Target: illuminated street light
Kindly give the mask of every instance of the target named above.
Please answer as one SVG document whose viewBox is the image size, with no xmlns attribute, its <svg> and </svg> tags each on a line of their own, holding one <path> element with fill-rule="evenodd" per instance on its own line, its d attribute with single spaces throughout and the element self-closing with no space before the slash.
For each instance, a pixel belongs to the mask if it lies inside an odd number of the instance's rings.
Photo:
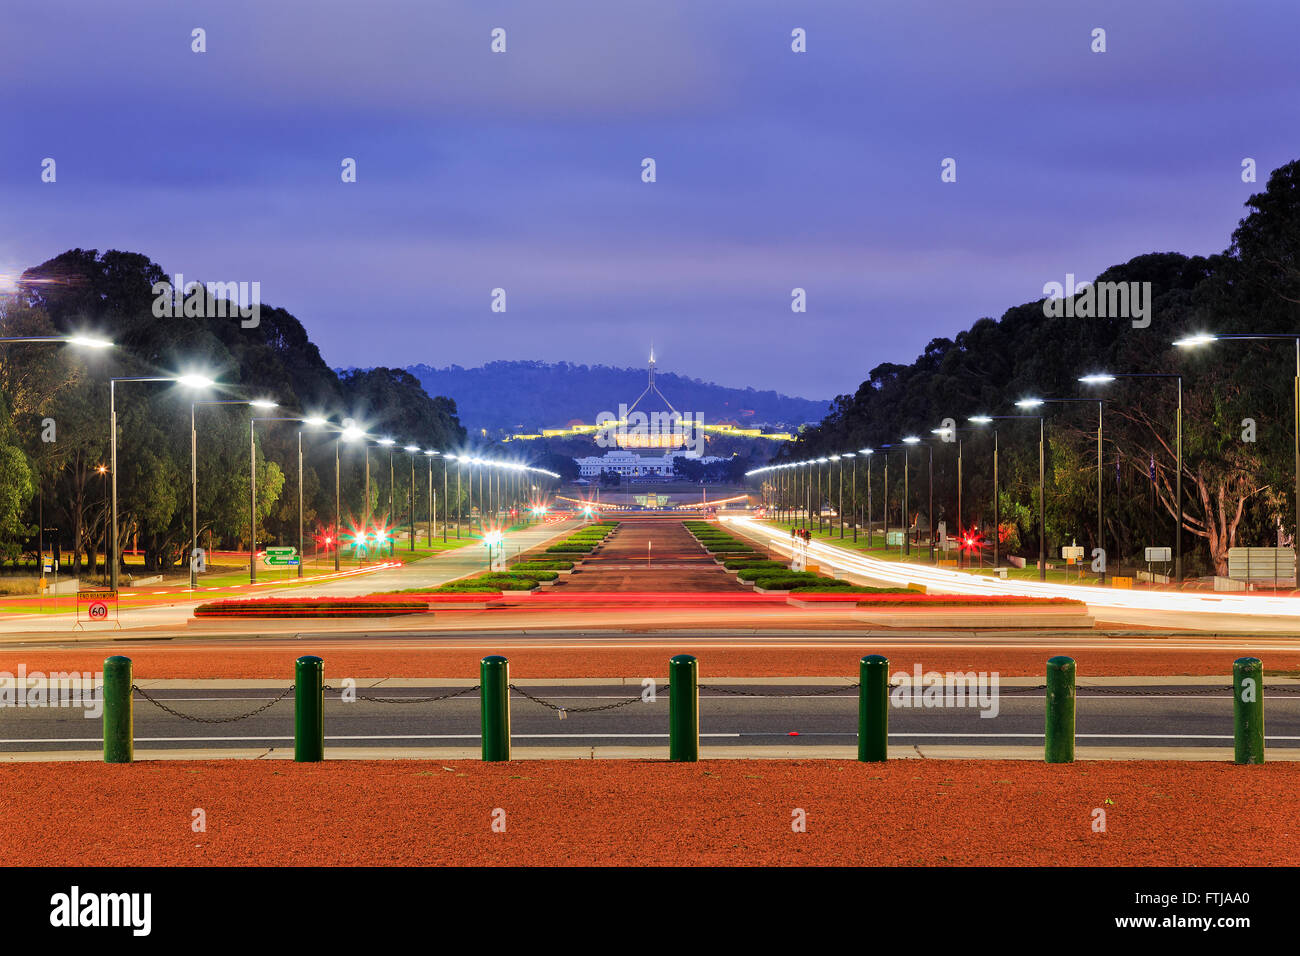
<svg viewBox="0 0 1300 956">
<path fill-rule="evenodd" d="M 1221 341 L 1294 340 L 1295 354 L 1295 376 L 1293 380 L 1293 443 L 1295 482 L 1294 504 L 1295 508 L 1295 524 L 1292 541 L 1300 545 L 1300 336 L 1293 333 L 1197 333 L 1175 341 L 1173 345 L 1185 348 L 1198 346 Z M 1179 578 L 1181 582 L 1181 553 L 1177 557 Z M 1181 382 L 1180 378 L 1180 410 L 1181 406 Z M 1177 530 L 1181 533 L 1181 519 Z M 1181 414 L 1179 424 L 1181 430 Z"/>
<path fill-rule="evenodd" d="M 1182 471 L 1182 426 L 1183 408 L 1181 375 L 1170 373 L 1098 373 L 1082 377 L 1078 381 L 1088 384 L 1107 384 L 1120 377 L 1127 378 L 1161 378 L 1177 380 L 1177 407 L 1175 424 L 1176 444 L 1175 454 L 1176 458 L 1175 494 L 1177 501 L 1177 520 L 1175 532 L 1174 558 L 1175 562 L 1174 577 L 1180 585 L 1183 580 L 1181 538 L 1183 518 Z M 1195 336 L 1191 338 L 1214 342 L 1215 336 Z M 1154 518 L 1152 524 L 1154 535 Z"/>
<path fill-rule="evenodd" d="M 1219 340 L 1219 337 L 1213 334 L 1205 333 L 1195 333 L 1173 342 L 1174 347 L 1187 348 L 1196 347 L 1212 343 Z"/>
<path fill-rule="evenodd" d="M 118 589 L 120 555 L 118 529 L 117 487 L 118 464 L 117 459 L 117 429 L 115 403 L 115 391 L 117 383 L 173 382 L 192 389 L 206 389 L 216 384 L 212 379 L 194 373 L 180 376 L 149 376 L 115 377 L 109 379 L 110 389 L 110 464 L 112 492 L 111 519 L 111 545 L 110 588 L 115 591 Z"/>
</svg>

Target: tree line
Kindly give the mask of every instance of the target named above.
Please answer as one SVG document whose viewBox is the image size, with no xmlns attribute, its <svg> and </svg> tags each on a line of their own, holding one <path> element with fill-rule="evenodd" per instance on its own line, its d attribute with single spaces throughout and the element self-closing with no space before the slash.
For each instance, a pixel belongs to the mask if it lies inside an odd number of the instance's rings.
<svg viewBox="0 0 1300 956">
<path fill-rule="evenodd" d="M 207 394 L 195 395 L 167 383 L 127 383 L 117 388 L 119 533 L 123 542 L 138 541 L 148 570 L 172 569 L 187 557 L 190 538 L 190 402 L 265 399 L 279 403 L 274 411 L 254 411 L 242 404 L 197 407 L 199 536 L 222 547 L 246 549 L 249 541 L 249 415 L 351 417 L 369 431 L 438 450 L 461 448 L 466 438 L 453 400 L 428 395 L 414 376 L 400 369 L 380 368 L 336 374 L 325 363 L 300 322 L 286 310 L 262 305 L 258 325 L 247 328 L 233 309 L 221 317 L 156 318 L 154 284 L 169 280 L 160 266 L 139 253 L 72 249 L 21 274 L 15 294 L 0 297 L 0 334 L 7 336 L 63 336 L 90 333 L 114 341 L 114 349 L 92 352 L 54 344 L 13 343 L 0 346 L 0 560 L 17 562 L 30 547 L 40 517 L 74 573 L 94 565 L 108 523 L 109 377 L 164 377 L 199 370 L 220 384 Z M 256 427 L 258 545 L 298 541 L 298 423 L 267 421 Z M 303 432 L 304 526 L 309 530 L 334 523 L 334 443 L 330 432 Z M 344 522 L 387 504 L 387 456 L 372 456 L 371 507 L 365 507 L 360 445 L 344 446 L 341 476 Z M 410 472 L 405 453 L 399 451 L 397 510 L 403 513 Z M 424 501 L 426 465 L 418 464 L 414 491 Z"/>
<path fill-rule="evenodd" d="M 999 428 L 1001 537 L 1037 553 L 1038 422 L 1007 420 L 967 431 L 969 415 L 1016 415 L 1015 402 L 1023 397 L 1104 399 L 1103 491 L 1104 535 L 1109 557 L 1141 561 L 1143 547 L 1174 544 L 1177 379 L 1156 376 L 1183 376 L 1183 559 L 1188 572 L 1226 574 L 1228 548 L 1239 545 L 1266 546 L 1294 539 L 1296 345 L 1284 336 L 1300 334 L 1300 160 L 1273 170 L 1264 190 L 1252 196 L 1226 250 L 1210 256 L 1188 256 L 1173 252 L 1142 254 L 1099 275 L 1099 282 L 1151 282 L 1151 322 L 1140 328 L 1128 317 L 1067 317 L 1042 299 L 1010 308 L 999 318 L 983 317 L 954 338 L 936 338 L 912 364 L 883 363 L 873 368 L 854 394 L 837 396 L 829 414 L 776 457 L 793 461 L 898 442 L 909 434 L 933 441 L 935 518 L 953 529 L 956 512 L 956 446 L 931 433 L 947 418 L 957 422 L 963 455 L 962 525 L 992 531 L 991 427 Z M 1097 547 L 1096 403 L 1041 405 L 1047 428 L 1046 526 L 1050 553 L 1071 542 Z M 1276 333 L 1273 341 L 1223 341 L 1188 350 L 1171 345 L 1184 334 L 1199 333 Z M 925 508 L 926 449 L 913 449 L 909 526 Z M 1096 389 L 1078 383 L 1079 377 L 1100 372 L 1129 375 Z M 902 481 L 890 481 L 891 525 L 902 516 Z M 881 467 L 877 457 L 873 487 L 877 519 L 881 508 Z"/>
</svg>

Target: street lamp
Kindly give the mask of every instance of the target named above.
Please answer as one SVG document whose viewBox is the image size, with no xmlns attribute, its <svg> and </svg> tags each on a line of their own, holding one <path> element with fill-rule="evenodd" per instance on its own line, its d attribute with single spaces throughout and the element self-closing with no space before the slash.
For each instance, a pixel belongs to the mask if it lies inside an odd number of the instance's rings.
<svg viewBox="0 0 1300 956">
<path fill-rule="evenodd" d="M 1046 581 L 1045 514 L 1045 433 L 1044 418 L 1041 414 L 1034 416 L 1024 416 L 1039 419 L 1040 431 L 1038 450 L 1039 468 L 1039 580 Z M 1016 407 L 1026 409 L 1041 407 L 1044 403 L 1042 399 L 1028 398 L 1015 402 Z"/>
<path fill-rule="evenodd" d="M 997 428 L 992 429 L 993 438 L 993 544 L 992 565 L 996 573 L 999 561 L 1000 508 L 998 484 L 998 437 Z M 994 416 L 982 415 L 968 416 L 968 421 L 977 425 L 989 424 L 994 421 Z"/>
<path fill-rule="evenodd" d="M 61 344 L 93 349 L 103 349 L 113 347 L 114 343 L 106 339 L 80 334 L 65 336 L 14 336 L 0 337 L 0 344 L 25 343 L 38 343 Z"/>
<path fill-rule="evenodd" d="M 852 458 L 851 479 L 851 505 L 853 512 L 853 541 L 856 542 L 858 521 L 860 512 L 857 506 L 856 489 L 856 476 L 857 472 L 856 461 L 856 454 L 852 452 L 841 453 L 841 458 Z M 841 517 L 841 540 L 843 537 L 843 523 Z M 842 463 L 841 465 L 841 501 L 842 499 Z"/>
<path fill-rule="evenodd" d="M 962 547 L 963 525 L 962 514 L 963 492 L 963 445 L 958 428 L 941 427 L 930 430 L 932 434 L 938 435 L 946 442 L 955 441 L 957 454 L 956 458 L 957 470 L 957 497 L 956 526 L 958 545 L 958 567 L 964 567 L 964 551 Z"/>
<path fill-rule="evenodd" d="M 1097 445 L 1097 548 L 1104 550 L 1103 495 L 1103 442 L 1104 400 L 1076 398 L 1051 398 L 1049 399 L 1030 399 L 1040 405 L 1047 403 L 1096 403 L 1098 411 Z M 1103 384 L 1115 380 L 1113 375 L 1101 373 L 1080 377 L 1078 381 L 1085 384 Z M 1105 570 L 1100 572 L 1101 580 L 1105 581 Z"/>
<path fill-rule="evenodd" d="M 1175 341 L 1174 345 L 1181 348 L 1192 348 L 1219 341 L 1294 340 L 1296 372 L 1293 382 L 1293 440 L 1295 479 L 1295 529 L 1292 542 L 1300 547 L 1300 337 L 1292 333 L 1197 333 Z M 1176 573 L 1181 583 L 1181 549 L 1176 557 Z M 1181 437 L 1181 378 L 1179 378 L 1179 428 Z M 1181 533 L 1182 525 L 1181 513 L 1177 532 Z M 1178 477 L 1181 483 L 1181 464 Z M 1181 508 L 1181 492 L 1179 492 L 1179 503 Z M 1178 446 L 1181 453 L 1181 438 Z"/>
<path fill-rule="evenodd" d="M 842 541 L 844 536 L 843 521 L 843 503 L 842 486 L 843 456 L 838 454 L 834 454 L 828 457 L 830 461 L 838 463 L 838 471 L 837 514 L 839 526 L 839 537 Z M 828 471 L 828 492 L 829 490 L 829 469 Z"/>
<path fill-rule="evenodd" d="M 250 422 L 250 584 L 256 583 L 256 501 L 255 454 L 255 422 L 288 421 L 302 423 L 308 423 L 319 419 L 308 420 L 297 417 L 251 417 Z M 301 441 L 302 429 L 298 429 L 298 475 L 299 497 L 299 536 L 298 557 L 299 577 L 302 577 L 303 545 L 302 514 L 302 446 Z M 259 408 L 272 408 L 277 407 L 275 403 L 262 401 L 250 403 Z"/>
<path fill-rule="evenodd" d="M 1175 496 L 1177 500 L 1177 519 L 1175 533 L 1175 579 L 1180 585 L 1183 581 L 1181 535 L 1183 523 L 1182 468 L 1182 424 L 1183 412 L 1182 389 L 1182 376 L 1174 373 L 1096 373 L 1081 377 L 1079 381 L 1086 384 L 1099 385 L 1109 384 L 1117 378 L 1154 378 L 1175 379 L 1177 383 L 1177 406 L 1175 426 L 1176 434 L 1176 459 Z M 1205 336 L 1194 336 L 1198 341 Z"/>
<path fill-rule="evenodd" d="M 908 436 L 903 439 L 904 444 L 909 446 L 919 444 L 925 445 L 928 450 L 928 466 L 927 489 L 928 494 L 927 515 L 929 549 L 931 562 L 935 562 L 935 529 L 933 519 L 933 443 L 925 441 L 916 436 Z"/>
<path fill-rule="evenodd" d="M 216 383 L 211 379 L 198 374 L 187 373 L 179 376 L 145 376 L 113 377 L 109 379 L 110 389 L 110 446 L 111 500 L 111 547 L 110 590 L 118 591 L 120 557 L 117 498 L 117 428 L 115 402 L 115 391 L 117 383 L 171 382 L 192 389 L 205 389 L 213 387 Z"/>
<path fill-rule="evenodd" d="M 414 553 L 415 525 L 415 493 L 414 489 L 415 461 L 415 453 L 421 450 L 418 445 L 405 445 L 404 449 L 410 457 L 410 482 L 409 505 L 409 551 Z"/>
<path fill-rule="evenodd" d="M 198 548 L 197 509 L 197 446 L 196 409 L 200 406 L 245 405 L 260 409 L 271 409 L 278 406 L 274 401 L 260 400 L 228 400 L 194 401 L 191 404 L 191 471 L 192 509 L 192 540 L 191 544 L 189 586 L 191 590 L 197 589 L 197 568 L 193 558 Z"/>
<path fill-rule="evenodd" d="M 866 517 L 868 550 L 873 547 L 872 506 L 871 460 L 875 450 L 869 447 L 864 447 L 857 453 L 867 458 L 867 504 Z"/>
</svg>

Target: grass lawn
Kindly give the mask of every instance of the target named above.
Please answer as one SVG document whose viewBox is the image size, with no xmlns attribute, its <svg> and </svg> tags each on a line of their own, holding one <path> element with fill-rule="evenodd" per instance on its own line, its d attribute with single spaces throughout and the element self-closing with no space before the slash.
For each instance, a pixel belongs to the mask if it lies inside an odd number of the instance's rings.
<svg viewBox="0 0 1300 956">
<path fill-rule="evenodd" d="M 845 527 L 844 538 L 840 540 L 838 525 L 819 533 L 814 524 L 810 534 L 814 540 L 823 541 L 848 550 L 859 552 L 878 560 L 922 564 L 929 564 L 929 550 L 926 544 L 919 545 L 913 544 L 910 555 L 905 555 L 901 546 L 884 547 L 884 534 L 878 531 L 873 536 L 874 547 L 868 547 L 866 533 L 860 529 L 857 542 L 853 542 L 851 529 Z M 1047 582 L 1089 585 L 1098 585 L 1098 577 L 1086 571 L 1081 575 L 1077 567 L 1073 569 L 1049 569 L 1046 578 Z M 1008 567 L 1008 579 L 1038 581 L 1038 569 L 1031 565 L 1023 569 Z M 961 570 L 969 573 L 993 576 L 993 569 L 987 565 L 990 556 L 985 555 L 985 568 L 972 567 L 958 568 L 952 565 L 951 570 Z M 791 528 L 798 525 L 768 520 L 765 524 L 789 534 Z M 949 552 L 949 560 L 956 560 L 956 551 Z M 936 559 L 942 560 L 942 553 L 936 548 Z"/>
</svg>

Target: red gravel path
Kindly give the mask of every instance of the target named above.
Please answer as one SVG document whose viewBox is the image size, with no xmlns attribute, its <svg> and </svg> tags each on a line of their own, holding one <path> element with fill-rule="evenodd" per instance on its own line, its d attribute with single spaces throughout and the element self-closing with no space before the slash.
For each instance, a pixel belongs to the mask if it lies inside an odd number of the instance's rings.
<svg viewBox="0 0 1300 956">
<path fill-rule="evenodd" d="M 563 648 L 477 645 L 419 648 L 301 643 L 286 646 L 257 647 L 207 644 L 166 647 L 109 645 L 95 648 L 6 650 L 0 653 L 0 670 L 15 672 L 21 662 L 31 671 L 99 671 L 107 655 L 122 654 L 133 659 L 136 678 L 291 679 L 294 659 L 307 653 L 323 656 L 327 675 L 359 677 L 478 677 L 478 660 L 490 653 L 503 653 L 510 659 L 513 678 L 639 677 L 667 672 L 667 659 L 677 653 L 693 653 L 699 658 L 701 675 L 718 677 L 831 676 L 856 675 L 862 654 L 883 651 L 897 669 L 911 670 L 916 662 L 928 670 L 997 671 L 1003 677 L 1042 675 L 1047 658 L 1058 652 L 1076 658 L 1079 676 L 1230 675 L 1232 660 L 1242 656 L 1259 656 L 1267 669 L 1300 672 L 1300 650 L 1268 650 L 1247 652 L 1229 645 L 1207 651 L 1072 649 L 1068 645 L 1050 649 L 882 648 L 879 644 L 828 648 L 696 647 L 688 642 L 663 648 Z"/>
<path fill-rule="evenodd" d="M 444 864 L 1045 865 L 1300 865 L 1300 764 L 1085 763 L 1068 766 L 988 761 L 928 762 L 907 759 L 882 766 L 840 761 L 709 761 L 687 766 L 641 761 L 534 761 L 487 765 L 476 762 L 342 762 L 308 765 L 274 762 L 0 765 L 0 829 L 29 838 L 0 842 L 0 865 L 421 865 Z M 206 811 L 206 833 L 190 831 L 195 807 Z M 792 832 L 793 809 L 806 811 L 807 833 Z M 1094 808 L 1106 809 L 1106 833 L 1092 831 Z M 494 808 L 505 810 L 506 833 L 490 829 Z"/>
</svg>

